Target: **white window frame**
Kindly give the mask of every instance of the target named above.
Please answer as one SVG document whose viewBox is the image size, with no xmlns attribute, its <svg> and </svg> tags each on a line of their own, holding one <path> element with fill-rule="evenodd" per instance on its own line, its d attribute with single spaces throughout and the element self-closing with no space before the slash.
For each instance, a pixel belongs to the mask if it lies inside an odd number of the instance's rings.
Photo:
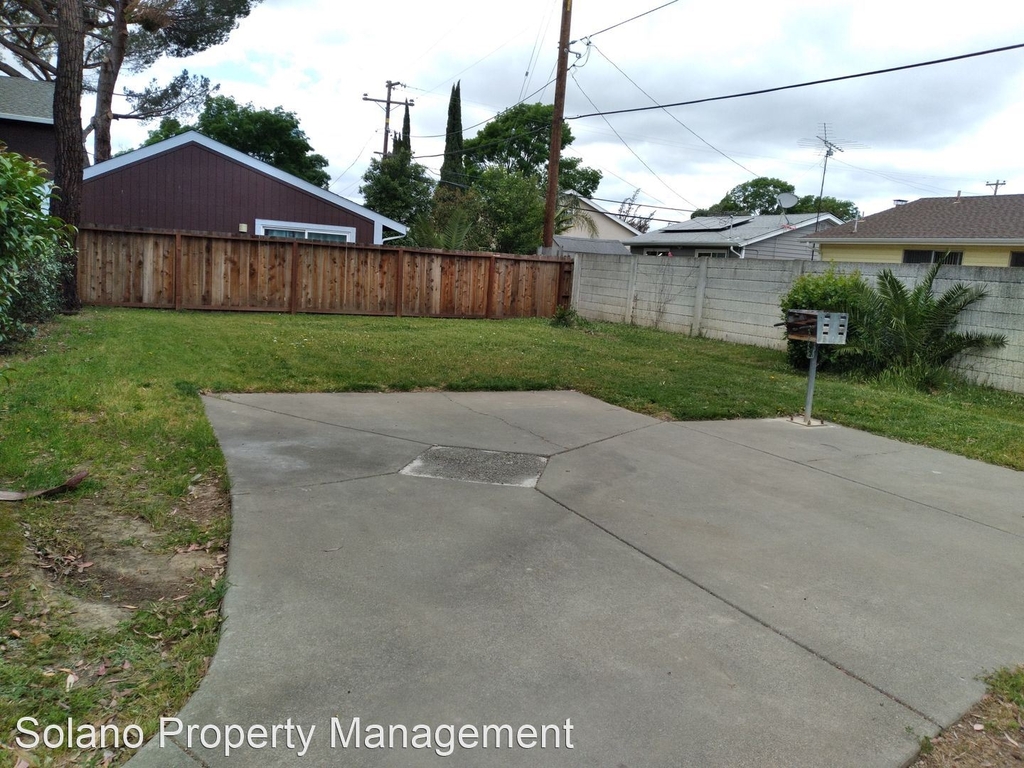
<svg viewBox="0 0 1024 768">
<path fill-rule="evenodd" d="M 702 257 L 721 258 L 729 258 L 731 253 L 727 250 L 709 250 L 695 250 L 695 256 L 698 258 Z"/>
<path fill-rule="evenodd" d="M 264 236 L 267 229 L 284 229 L 296 231 L 296 239 L 309 239 L 309 233 L 318 233 L 336 235 L 345 235 L 347 243 L 356 243 L 356 227 L 316 224 L 275 220 L 255 219 L 256 236 Z"/>
</svg>

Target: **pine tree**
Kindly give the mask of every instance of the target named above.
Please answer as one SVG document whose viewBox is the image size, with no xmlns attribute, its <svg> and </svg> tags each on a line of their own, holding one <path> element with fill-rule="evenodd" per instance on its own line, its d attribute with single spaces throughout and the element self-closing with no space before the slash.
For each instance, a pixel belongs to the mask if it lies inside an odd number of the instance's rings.
<svg viewBox="0 0 1024 768">
<path fill-rule="evenodd" d="M 465 184 L 463 145 L 463 134 L 461 108 L 461 81 L 452 86 L 446 130 L 445 155 L 440 174 L 440 185 L 451 185 L 460 186 Z"/>
</svg>

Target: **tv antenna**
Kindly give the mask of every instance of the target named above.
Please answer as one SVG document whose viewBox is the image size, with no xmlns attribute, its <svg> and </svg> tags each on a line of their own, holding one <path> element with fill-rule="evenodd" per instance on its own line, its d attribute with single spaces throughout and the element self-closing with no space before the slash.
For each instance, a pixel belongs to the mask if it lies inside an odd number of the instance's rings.
<svg viewBox="0 0 1024 768">
<path fill-rule="evenodd" d="M 828 123 L 822 123 L 820 133 L 813 139 L 800 139 L 800 146 L 815 147 L 824 158 L 821 185 L 817 202 L 815 226 L 815 233 L 819 228 L 823 194 L 828 161 L 834 154 L 843 152 L 848 148 L 852 149 L 864 147 L 858 143 L 830 137 L 830 127 Z"/>
</svg>

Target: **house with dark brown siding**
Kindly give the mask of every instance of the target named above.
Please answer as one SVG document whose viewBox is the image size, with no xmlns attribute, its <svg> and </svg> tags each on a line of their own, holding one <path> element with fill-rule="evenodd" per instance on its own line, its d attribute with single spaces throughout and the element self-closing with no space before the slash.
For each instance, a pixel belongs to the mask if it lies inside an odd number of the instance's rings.
<svg viewBox="0 0 1024 768">
<path fill-rule="evenodd" d="M 240 234 L 381 245 L 387 228 L 394 237 L 407 233 L 404 225 L 193 131 L 125 154 L 84 170 L 81 219 L 83 226 L 211 232 L 229 235 Z"/>
<path fill-rule="evenodd" d="M 56 143 L 52 113 L 54 84 L 25 78 L 0 76 L 0 144 L 6 145 L 8 150 L 43 161 L 51 175 L 56 151 Z"/>
</svg>

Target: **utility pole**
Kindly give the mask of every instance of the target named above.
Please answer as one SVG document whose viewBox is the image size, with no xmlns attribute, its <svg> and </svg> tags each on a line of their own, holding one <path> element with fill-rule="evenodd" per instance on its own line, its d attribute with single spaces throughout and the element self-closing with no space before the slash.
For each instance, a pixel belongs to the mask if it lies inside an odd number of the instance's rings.
<svg viewBox="0 0 1024 768">
<path fill-rule="evenodd" d="M 385 158 L 388 154 L 388 144 L 390 133 L 390 122 L 391 108 L 393 103 L 397 106 L 404 106 L 409 107 L 414 106 L 414 101 L 410 99 L 400 102 L 392 102 L 392 92 L 393 88 L 403 86 L 401 82 L 388 80 L 386 81 L 387 95 L 386 99 L 381 99 L 371 98 L 364 92 L 362 100 L 385 104 L 385 125 L 383 149 L 382 154 Z"/>
<path fill-rule="evenodd" d="M 986 186 L 994 187 L 994 195 L 997 195 L 999 187 L 1006 184 L 1005 180 L 1000 181 L 998 178 L 996 182 L 986 182 Z"/>
<path fill-rule="evenodd" d="M 562 0 L 563 5 L 556 78 L 550 149 L 548 164 L 548 173 L 543 236 L 543 254 L 552 255 L 554 246 L 554 229 L 558 190 L 559 167 L 568 63 L 569 43 L 571 20 L 572 0 Z"/>
</svg>

